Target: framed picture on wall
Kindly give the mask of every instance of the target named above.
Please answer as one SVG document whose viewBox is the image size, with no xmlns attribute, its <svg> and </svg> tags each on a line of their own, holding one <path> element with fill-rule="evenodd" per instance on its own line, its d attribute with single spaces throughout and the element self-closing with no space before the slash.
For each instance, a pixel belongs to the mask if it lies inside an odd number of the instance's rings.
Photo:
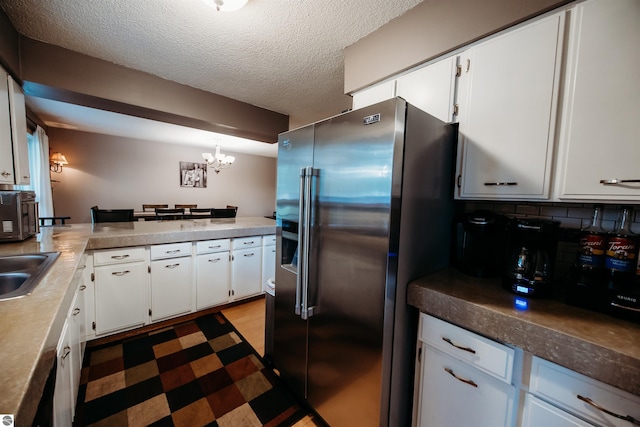
<svg viewBox="0 0 640 427">
<path fill-rule="evenodd" d="M 180 186 L 183 187 L 202 188 L 206 188 L 207 178 L 206 163 L 182 162 L 181 160 L 180 165 Z"/>
</svg>

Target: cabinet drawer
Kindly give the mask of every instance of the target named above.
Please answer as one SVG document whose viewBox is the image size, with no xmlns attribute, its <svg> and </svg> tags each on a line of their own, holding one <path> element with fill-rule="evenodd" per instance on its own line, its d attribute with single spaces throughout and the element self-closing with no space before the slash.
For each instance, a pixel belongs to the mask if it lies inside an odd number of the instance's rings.
<svg viewBox="0 0 640 427">
<path fill-rule="evenodd" d="M 196 242 L 196 253 L 199 254 L 213 253 L 217 252 L 228 251 L 230 248 L 230 239 L 219 239 L 215 240 L 201 241 Z"/>
<path fill-rule="evenodd" d="M 110 250 L 98 251 L 94 252 L 94 265 L 98 266 L 101 265 L 118 264 L 130 262 L 145 261 L 145 251 L 144 247 L 130 247 L 128 248 L 123 248 Z"/>
<path fill-rule="evenodd" d="M 178 243 L 162 245 L 157 245 L 151 246 L 151 258 L 152 260 L 177 257 L 190 256 L 191 254 L 191 242 L 185 242 L 183 243 Z"/>
<path fill-rule="evenodd" d="M 233 239 L 233 250 L 242 249 L 261 246 L 262 240 L 261 236 L 253 236 L 249 237 L 237 238 Z"/>
<path fill-rule="evenodd" d="M 423 343 L 423 360 L 419 408 L 419 414 L 420 426 L 428 427 L 437 426 L 457 427 L 478 426 L 505 427 L 513 425 L 515 405 L 515 387 L 498 380 L 463 362 L 453 358 Z"/>
<path fill-rule="evenodd" d="M 274 235 L 267 235 L 262 237 L 262 245 L 264 246 L 268 246 L 275 245 L 276 243 L 276 236 Z"/>
<path fill-rule="evenodd" d="M 535 397 L 528 393 L 525 393 L 524 406 L 521 427 L 536 427 L 540 426 L 549 427 L 570 427 L 574 426 L 585 427 L 592 427 L 592 424 L 585 422 L 562 410 Z"/>
<path fill-rule="evenodd" d="M 630 426 L 629 422 L 611 416 L 596 408 L 594 404 L 611 412 L 624 416 L 630 416 L 640 421 L 640 398 L 631 394 L 537 357 L 533 357 L 532 362 L 530 384 L 530 392 L 537 396 L 574 414 L 598 425 L 615 426 Z M 590 400 L 593 404 L 581 400 L 578 396 Z"/>
<path fill-rule="evenodd" d="M 424 342 L 491 375 L 507 383 L 511 383 L 515 350 L 509 347 L 476 334 L 428 315 L 421 312 L 419 338 Z"/>
</svg>

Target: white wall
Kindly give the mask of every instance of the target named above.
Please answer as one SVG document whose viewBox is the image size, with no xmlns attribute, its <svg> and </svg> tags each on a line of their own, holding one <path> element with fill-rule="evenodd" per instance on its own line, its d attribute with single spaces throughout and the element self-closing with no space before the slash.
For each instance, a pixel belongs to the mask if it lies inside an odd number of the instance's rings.
<svg viewBox="0 0 640 427">
<path fill-rule="evenodd" d="M 202 162 L 202 147 L 194 147 L 60 129 L 50 128 L 48 132 L 52 152 L 59 151 L 65 155 L 70 164 L 64 167 L 62 173 L 52 173 L 53 185 L 54 207 L 56 216 L 71 216 L 69 223 L 90 223 L 90 207 L 96 205 L 105 209 L 132 208 L 137 211 L 142 210 L 142 204 L 166 203 L 171 207 L 177 203 L 195 203 L 200 207 L 225 207 L 229 205 L 239 206 L 238 216 L 256 216 L 271 215 L 275 209 L 276 158 L 255 156 L 223 150 L 223 154 L 233 154 L 237 160 L 231 168 L 223 170 L 217 175 L 209 168 L 206 188 L 192 188 L 180 187 L 179 172 L 179 161 Z"/>
</svg>

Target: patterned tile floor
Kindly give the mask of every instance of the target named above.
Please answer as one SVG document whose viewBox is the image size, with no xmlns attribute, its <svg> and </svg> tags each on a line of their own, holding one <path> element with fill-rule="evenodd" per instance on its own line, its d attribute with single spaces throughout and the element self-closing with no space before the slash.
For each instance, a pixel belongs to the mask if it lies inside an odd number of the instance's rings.
<svg viewBox="0 0 640 427">
<path fill-rule="evenodd" d="M 234 426 L 292 425 L 307 415 L 283 386 L 272 370 L 265 368 L 260 357 L 219 312 L 166 328 L 87 350 L 82 375 L 74 426 Z"/>
</svg>

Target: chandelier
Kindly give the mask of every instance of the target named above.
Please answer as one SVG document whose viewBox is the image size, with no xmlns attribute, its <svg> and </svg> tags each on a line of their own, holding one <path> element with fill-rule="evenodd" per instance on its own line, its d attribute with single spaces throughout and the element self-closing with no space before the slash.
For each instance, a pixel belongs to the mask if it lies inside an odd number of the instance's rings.
<svg viewBox="0 0 640 427">
<path fill-rule="evenodd" d="M 216 145 L 215 154 L 207 153 L 202 153 L 202 157 L 205 159 L 209 167 L 213 169 L 217 174 L 223 169 L 230 167 L 235 161 L 235 157 L 226 155 L 221 153 L 219 145 Z"/>
</svg>

